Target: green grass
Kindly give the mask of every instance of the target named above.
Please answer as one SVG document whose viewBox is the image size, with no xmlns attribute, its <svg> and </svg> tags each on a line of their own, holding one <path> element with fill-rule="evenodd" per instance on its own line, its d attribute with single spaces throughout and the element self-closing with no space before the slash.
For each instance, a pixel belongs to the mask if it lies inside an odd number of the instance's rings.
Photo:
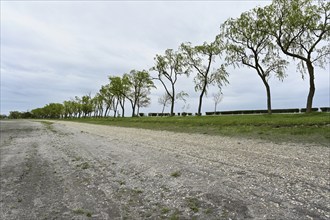
<svg viewBox="0 0 330 220">
<path fill-rule="evenodd" d="M 172 173 L 171 172 L 171 176 L 176 178 L 181 176 L 181 172 L 180 171 L 176 171 Z"/>
<path fill-rule="evenodd" d="M 187 202 L 186 200 L 188 206 L 192 211 L 196 213 L 199 212 L 199 202 L 197 198 L 190 197 L 192 198 L 187 198 Z"/>
<path fill-rule="evenodd" d="M 82 169 L 86 169 L 90 168 L 90 166 L 88 162 L 84 162 L 82 163 L 77 165 L 77 167 L 80 167 Z"/>
<path fill-rule="evenodd" d="M 56 133 L 56 130 L 52 127 L 54 126 L 52 126 L 54 122 L 46 121 L 37 121 L 43 124 L 46 128 L 47 129 L 55 133 Z"/>
<path fill-rule="evenodd" d="M 73 212 L 74 214 L 79 215 L 86 215 L 88 217 L 92 217 L 92 213 L 90 211 L 79 208 L 80 209 L 74 209 Z"/>
<path fill-rule="evenodd" d="M 71 119 L 71 121 L 104 125 L 141 128 L 156 130 L 164 130 L 176 132 L 196 133 L 203 134 L 250 138 L 257 138 L 277 142 L 285 142 L 314 143 L 329 146 L 330 140 L 330 113 L 313 113 L 311 114 L 283 114 L 261 115 L 241 115 L 219 116 L 203 116 L 199 117 L 195 116 L 181 117 L 146 117 L 124 118 L 91 118 Z"/>
</svg>

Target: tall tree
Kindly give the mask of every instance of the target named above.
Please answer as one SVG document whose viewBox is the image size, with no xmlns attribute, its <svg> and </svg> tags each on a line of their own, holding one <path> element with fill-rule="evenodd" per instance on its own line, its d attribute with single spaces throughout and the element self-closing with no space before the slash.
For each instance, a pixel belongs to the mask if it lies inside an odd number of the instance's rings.
<svg viewBox="0 0 330 220">
<path fill-rule="evenodd" d="M 62 104 L 58 103 L 49 103 L 51 104 L 47 104 L 43 109 L 44 109 L 44 112 L 46 116 L 46 118 L 61 118 L 63 116 L 64 108 Z"/>
<path fill-rule="evenodd" d="M 183 55 L 181 53 L 174 51 L 172 49 L 168 49 L 165 51 L 165 55 L 158 55 L 154 58 L 155 62 L 155 66 L 150 69 L 158 72 L 158 77 L 153 79 L 159 80 L 160 81 L 171 100 L 171 115 L 174 115 L 174 106 L 176 98 L 176 90 L 175 86 L 177 82 L 179 76 L 183 75 L 185 76 L 189 76 L 189 67 L 185 64 Z"/>
<path fill-rule="evenodd" d="M 199 46 L 192 46 L 190 42 L 181 44 L 181 49 L 183 52 L 185 58 L 185 62 L 189 64 L 196 72 L 196 75 L 194 79 L 195 85 L 195 91 L 200 91 L 198 110 L 198 115 L 201 115 L 202 103 L 204 95 L 207 95 L 207 90 L 210 85 L 216 85 L 220 88 L 225 84 L 229 83 L 227 79 L 228 75 L 225 69 L 224 65 L 222 65 L 216 69 L 215 68 L 211 69 L 211 66 L 214 61 L 216 56 L 220 56 L 223 50 L 222 46 L 218 43 L 221 41 L 215 41 L 211 43 L 204 42 L 204 44 Z"/>
<path fill-rule="evenodd" d="M 118 107 L 114 105 L 115 102 L 115 98 L 113 94 L 111 93 L 110 86 L 109 84 L 102 86 L 99 92 L 100 95 L 103 99 L 105 107 L 104 115 L 102 116 L 107 117 L 111 109 L 113 109 L 116 114 L 117 108 Z"/>
<path fill-rule="evenodd" d="M 92 101 L 90 93 L 89 95 L 86 95 L 82 96 L 81 101 L 82 109 L 82 113 L 83 111 L 84 115 L 83 117 L 91 116 L 90 115 L 92 112 L 93 108 Z"/>
<path fill-rule="evenodd" d="M 63 102 L 64 112 L 64 116 L 65 118 L 69 118 L 73 117 L 74 109 L 74 104 L 75 104 L 74 102 L 70 100 L 71 101 L 65 101 Z"/>
<path fill-rule="evenodd" d="M 104 97 L 100 94 L 102 93 L 96 93 L 96 95 L 92 98 L 92 102 L 94 114 L 94 117 L 102 117 L 104 108 Z"/>
<path fill-rule="evenodd" d="M 74 111 L 75 118 L 76 117 L 80 118 L 82 113 L 82 100 L 77 96 L 76 95 L 74 100 L 72 100 L 74 103 L 74 107 L 73 105 Z"/>
<path fill-rule="evenodd" d="M 132 117 L 136 116 L 137 115 L 136 111 L 136 107 L 138 106 L 140 101 L 146 93 L 147 92 L 143 90 L 151 91 L 151 88 L 155 87 L 153 82 L 148 71 L 144 70 L 141 71 L 131 70 L 129 74 L 124 74 L 123 78 L 126 78 L 128 81 L 128 89 L 127 93 L 124 94 L 126 98 L 130 101 L 132 108 Z"/>
<path fill-rule="evenodd" d="M 115 103 L 114 105 L 116 106 L 120 105 L 122 109 L 122 117 L 124 117 L 125 113 L 125 103 L 126 95 L 129 89 L 129 82 L 127 77 L 111 76 L 109 76 L 110 83 L 109 84 L 109 89 L 111 93 L 116 99 Z M 114 116 L 116 116 L 116 111 L 115 114 Z"/>
<path fill-rule="evenodd" d="M 270 6 L 265 7 L 265 10 L 260 9 L 260 14 L 263 13 L 263 18 L 267 23 L 267 29 L 270 34 L 275 37 L 278 46 L 284 54 L 294 59 L 299 61 L 298 68 L 302 74 L 306 73 L 306 66 L 309 79 L 309 91 L 306 106 L 306 113 L 311 112 L 315 90 L 315 73 L 314 66 L 324 67 L 324 64 L 327 63 L 327 57 L 330 53 L 330 2 L 321 0 L 317 1 L 309 0 L 274 0 Z"/>
<path fill-rule="evenodd" d="M 284 78 L 285 74 L 284 72 L 287 62 L 280 57 L 276 48 L 272 42 L 272 38 L 267 32 L 266 28 L 267 28 L 262 20 L 259 9 L 255 9 L 248 12 L 242 13 L 240 17 L 236 19 L 228 19 L 221 27 L 221 32 L 218 36 L 218 40 L 226 39 L 225 46 L 226 44 L 226 61 L 230 64 L 232 64 L 236 67 L 246 66 L 255 70 L 258 75 L 261 79 L 266 89 L 267 99 L 267 105 L 268 113 L 271 114 L 271 92 L 269 82 L 272 72 L 280 79 Z"/>
</svg>

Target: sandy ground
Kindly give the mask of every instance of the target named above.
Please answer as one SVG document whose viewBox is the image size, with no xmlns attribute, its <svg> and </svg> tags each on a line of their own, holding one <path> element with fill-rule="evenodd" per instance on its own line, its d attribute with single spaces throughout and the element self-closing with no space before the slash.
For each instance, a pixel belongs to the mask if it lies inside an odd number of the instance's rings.
<svg viewBox="0 0 330 220">
<path fill-rule="evenodd" d="M 166 132 L 83 124 L 62 121 L 51 124 L 22 120 L 1 121 L 1 164 L 0 219 L 163 219 L 330 219 L 330 188 L 329 184 L 330 148 L 324 147 L 291 143 L 277 144 L 264 141 Z"/>
</svg>

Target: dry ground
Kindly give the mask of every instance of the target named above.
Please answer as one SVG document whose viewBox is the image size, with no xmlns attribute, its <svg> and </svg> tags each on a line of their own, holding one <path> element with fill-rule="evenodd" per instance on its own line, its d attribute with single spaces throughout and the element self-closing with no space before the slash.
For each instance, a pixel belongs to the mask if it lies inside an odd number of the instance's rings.
<svg viewBox="0 0 330 220">
<path fill-rule="evenodd" d="M 104 126 L 60 121 L 55 123 L 20 120 L 13 121 L 1 121 L 1 164 L 0 219 L 158 219 L 330 219 L 330 189 L 329 184 L 330 148 L 324 147 L 291 143 L 277 144 L 264 141 L 166 132 Z"/>
</svg>

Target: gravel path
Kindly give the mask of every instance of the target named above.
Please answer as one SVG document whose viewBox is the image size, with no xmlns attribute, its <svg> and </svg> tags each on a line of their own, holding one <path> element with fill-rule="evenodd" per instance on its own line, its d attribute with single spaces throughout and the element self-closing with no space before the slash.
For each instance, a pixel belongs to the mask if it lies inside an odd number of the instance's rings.
<svg viewBox="0 0 330 220">
<path fill-rule="evenodd" d="M 277 144 L 264 141 L 168 132 L 94 125 L 60 121 L 53 123 L 22 120 L 1 121 L 1 164 L 0 219 L 140 219 L 330 219 L 330 148 L 324 147 L 291 143 Z"/>
</svg>

